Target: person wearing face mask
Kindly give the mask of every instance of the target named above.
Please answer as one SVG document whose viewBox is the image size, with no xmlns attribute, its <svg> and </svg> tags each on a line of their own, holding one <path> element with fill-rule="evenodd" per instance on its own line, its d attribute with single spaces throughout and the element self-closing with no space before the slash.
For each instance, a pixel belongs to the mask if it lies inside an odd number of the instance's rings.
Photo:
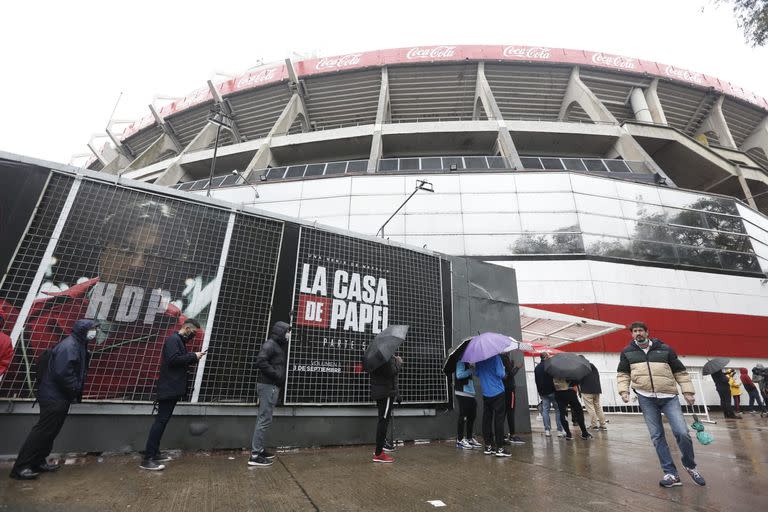
<svg viewBox="0 0 768 512">
<path fill-rule="evenodd" d="M 189 318 L 184 321 L 180 330 L 166 339 L 162 351 L 159 377 L 156 382 L 156 396 L 158 407 L 158 412 L 150 429 L 147 441 L 143 460 L 139 467 L 146 470 L 157 471 L 165 469 L 163 462 L 171 460 L 168 456 L 161 454 L 159 449 L 162 436 L 178 401 L 184 399 L 187 394 L 188 368 L 196 363 L 205 356 L 206 352 L 189 352 L 185 344 L 192 342 L 201 326 L 196 320 Z"/>
<path fill-rule="evenodd" d="M 695 391 L 690 377 L 674 350 L 657 339 L 649 337 L 648 326 L 642 322 L 633 322 L 629 328 L 633 337 L 630 343 L 621 353 L 617 373 L 617 381 L 619 394 L 625 403 L 629 402 L 629 392 L 630 386 L 637 395 L 642 414 L 657 452 L 664 476 L 658 484 L 666 488 L 682 485 L 666 440 L 661 415 L 665 415 L 681 452 L 683 467 L 697 485 L 704 486 L 705 480 L 696 468 L 693 445 L 678 397 L 678 385 L 682 391 L 685 401 L 690 405 L 695 404 Z"/>
<path fill-rule="evenodd" d="M 271 425 L 274 408 L 279 401 L 280 391 L 285 382 L 286 374 L 286 356 L 290 336 L 291 326 L 285 322 L 279 321 L 274 324 L 267 340 L 262 344 L 256 360 L 256 366 L 260 370 L 257 380 L 257 393 L 259 400 L 257 419 L 252 438 L 252 446 L 251 455 L 248 462 L 249 466 L 263 467 L 272 465 L 275 455 L 265 450 L 265 440 L 266 432 Z"/>
<path fill-rule="evenodd" d="M 70 335 L 54 346 L 51 350 L 44 368 L 38 368 L 38 378 L 39 384 L 37 399 L 40 409 L 40 416 L 37 424 L 33 427 L 21 448 L 10 474 L 11 478 L 26 480 L 35 479 L 42 472 L 53 472 L 59 469 L 59 464 L 49 464 L 46 459 L 50 454 L 55 439 L 62 428 L 72 403 L 81 401 L 89 363 L 88 343 L 96 338 L 100 323 L 93 320 L 82 319 L 75 322 Z"/>
</svg>

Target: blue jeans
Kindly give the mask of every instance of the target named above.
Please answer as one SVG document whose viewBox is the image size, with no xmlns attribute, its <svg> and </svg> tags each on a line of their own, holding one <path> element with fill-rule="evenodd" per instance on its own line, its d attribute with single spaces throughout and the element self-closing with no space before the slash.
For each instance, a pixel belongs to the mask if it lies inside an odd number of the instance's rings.
<svg viewBox="0 0 768 512">
<path fill-rule="evenodd" d="M 267 429 L 271 426 L 274 408 L 277 403 L 279 398 L 280 390 L 277 386 L 264 383 L 257 383 L 257 392 L 259 400 L 259 404 L 256 423 L 252 439 L 252 454 L 256 455 L 261 453 L 264 449 L 264 440 Z"/>
<path fill-rule="evenodd" d="M 645 421 L 656 450 L 662 469 L 665 474 L 679 475 L 673 461 L 665 435 L 661 414 L 665 415 L 681 452 L 683 465 L 688 468 L 695 468 L 693 444 L 683 415 L 681 406 L 677 397 L 667 398 L 650 398 L 638 394 L 639 404 Z"/>
<path fill-rule="evenodd" d="M 554 406 L 557 429 L 559 432 L 564 430 L 563 428 L 559 412 L 559 408 L 557 402 L 556 402 L 554 393 L 541 396 L 542 404 L 542 417 L 545 430 L 551 430 L 550 409 Z"/>
</svg>

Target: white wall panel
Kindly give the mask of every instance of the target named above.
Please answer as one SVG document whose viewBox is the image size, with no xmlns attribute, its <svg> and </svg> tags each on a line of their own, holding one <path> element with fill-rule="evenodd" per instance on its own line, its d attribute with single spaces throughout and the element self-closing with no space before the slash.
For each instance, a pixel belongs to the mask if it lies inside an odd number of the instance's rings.
<svg viewBox="0 0 768 512">
<path fill-rule="evenodd" d="M 408 213 L 439 213 L 446 212 L 461 213 L 461 200 L 459 194 L 441 194 L 419 191 L 405 204 L 404 211 Z"/>
<path fill-rule="evenodd" d="M 353 195 L 369 195 L 392 194 L 406 194 L 405 177 L 401 176 L 361 176 L 352 178 L 351 190 Z M 413 190 L 410 190 L 406 193 L 410 193 Z"/>
<path fill-rule="evenodd" d="M 279 214 L 299 218 L 299 213 L 300 201 L 282 201 L 284 202 L 264 203 L 260 203 L 253 205 L 259 209 Z"/>
<path fill-rule="evenodd" d="M 462 234 L 463 230 L 462 225 L 462 219 L 460 214 L 413 214 L 405 216 L 405 221 L 406 235 L 417 234 Z"/>
<path fill-rule="evenodd" d="M 572 188 L 574 192 L 585 194 L 590 194 L 614 198 L 618 197 L 616 187 L 617 181 L 597 178 L 579 174 L 573 174 L 571 177 Z"/>
<path fill-rule="evenodd" d="M 340 177 L 338 178 L 333 178 L 305 180 L 302 192 L 302 199 L 333 197 L 349 197 L 351 190 L 352 177 Z"/>
<path fill-rule="evenodd" d="M 518 212 L 518 203 L 517 194 L 511 193 L 463 193 L 461 197 L 462 206 L 465 213 L 486 212 Z"/>
<path fill-rule="evenodd" d="M 632 201 L 649 203 L 659 205 L 661 204 L 657 186 L 646 185 L 624 182 L 618 182 L 616 185 L 619 198 Z"/>
<path fill-rule="evenodd" d="M 486 174 L 474 173 L 470 174 L 459 174 L 461 193 L 486 193 L 490 191 L 497 192 L 513 192 L 517 190 L 514 175 L 510 173 L 502 174 Z"/>
<path fill-rule="evenodd" d="M 518 204 L 520 212 L 553 212 L 574 211 L 576 207 L 572 193 L 518 193 Z"/>
<path fill-rule="evenodd" d="M 519 233 L 521 230 L 520 215 L 513 213 L 467 213 L 463 214 L 464 233 L 471 234 L 494 233 Z"/>
<path fill-rule="evenodd" d="M 505 262 L 499 262 L 499 264 L 510 265 L 517 270 L 517 281 L 546 281 L 548 280 L 561 282 L 564 281 L 591 281 L 591 275 L 587 260 L 565 260 L 561 261 L 553 260 L 542 260 L 540 261 L 515 261 L 511 263 Z"/>
<path fill-rule="evenodd" d="M 425 247 L 430 250 L 456 255 L 464 255 L 464 243 L 462 235 L 445 235 L 441 236 L 429 235 L 409 235 L 405 237 L 405 243 L 417 247 Z"/>
<path fill-rule="evenodd" d="M 514 175 L 517 189 L 520 192 L 569 192 L 572 190 L 569 175 L 564 173 L 540 173 L 533 172 L 529 173 L 518 173 Z"/>
<path fill-rule="evenodd" d="M 300 217 L 303 217 L 332 216 L 349 215 L 349 197 L 339 197 L 337 198 L 311 199 L 306 199 L 301 201 Z"/>
<path fill-rule="evenodd" d="M 350 202 L 350 211 L 352 215 L 385 214 L 388 216 L 393 214 L 406 198 L 404 195 L 370 195 L 366 196 L 352 196 Z"/>
<path fill-rule="evenodd" d="M 616 199 L 593 196 L 589 196 L 581 194 L 575 194 L 574 196 L 577 209 L 581 212 L 620 217 L 622 216 L 622 211 L 620 201 Z"/>
<path fill-rule="evenodd" d="M 388 218 L 389 214 L 384 215 L 357 215 L 350 217 L 349 230 L 367 234 L 373 236 Z M 391 220 L 386 226 L 385 231 L 386 236 L 404 235 L 404 218 L 401 214 Z"/>
<path fill-rule="evenodd" d="M 518 281 L 518 296 L 521 304 L 590 304 L 595 302 L 595 298 L 590 281 L 568 281 L 564 282 L 548 281 Z M 553 297 L 558 297 L 558 300 L 552 300 Z"/>
</svg>

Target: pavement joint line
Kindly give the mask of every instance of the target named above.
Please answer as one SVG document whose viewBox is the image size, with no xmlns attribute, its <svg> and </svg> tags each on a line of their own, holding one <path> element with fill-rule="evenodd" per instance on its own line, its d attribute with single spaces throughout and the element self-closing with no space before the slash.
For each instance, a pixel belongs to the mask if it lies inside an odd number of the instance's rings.
<svg viewBox="0 0 768 512">
<path fill-rule="evenodd" d="M 291 477 L 292 479 L 301 490 L 308 500 L 313 507 L 316 512 L 320 512 L 319 508 L 303 486 L 283 461 L 282 458 L 278 458 L 278 462 L 282 465 Z"/>
</svg>

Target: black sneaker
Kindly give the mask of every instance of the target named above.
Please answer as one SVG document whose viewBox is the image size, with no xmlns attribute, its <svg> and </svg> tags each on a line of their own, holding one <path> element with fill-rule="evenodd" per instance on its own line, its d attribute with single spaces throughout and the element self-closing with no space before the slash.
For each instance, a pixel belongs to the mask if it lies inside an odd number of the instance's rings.
<svg viewBox="0 0 768 512">
<path fill-rule="evenodd" d="M 573 436 L 570 434 L 566 434 L 565 436 L 565 440 L 568 441 L 569 441 L 573 440 Z"/>
<path fill-rule="evenodd" d="M 511 457 L 511 453 L 507 452 L 505 448 L 501 448 L 497 449 L 494 455 L 497 457 Z"/>
<path fill-rule="evenodd" d="M 383 445 L 383 451 L 388 452 L 393 452 L 397 449 L 396 448 L 393 443 L 386 439 Z"/>
<path fill-rule="evenodd" d="M 494 450 L 492 445 L 486 445 L 483 453 L 487 455 L 491 455 L 494 454 Z"/>
<path fill-rule="evenodd" d="M 151 471 L 160 471 L 165 469 L 165 465 L 158 463 L 153 460 L 149 459 L 144 459 L 139 467 L 146 470 Z"/>
<path fill-rule="evenodd" d="M 583 439 L 586 440 L 593 439 L 593 436 L 589 433 L 587 432 L 581 435 L 582 440 Z"/>
<path fill-rule="evenodd" d="M 253 455 L 249 458 L 248 463 L 249 466 L 259 466 L 263 467 L 272 465 L 273 461 L 266 458 L 261 454 Z"/>
<path fill-rule="evenodd" d="M 525 441 L 520 438 L 521 437 L 515 436 L 510 436 L 509 440 L 510 444 L 525 444 Z"/>
<path fill-rule="evenodd" d="M 153 457 L 151 457 L 151 460 L 157 463 L 161 463 L 170 461 L 173 459 L 166 453 L 161 453 Z"/>
<path fill-rule="evenodd" d="M 689 468 L 684 466 L 684 468 L 689 474 L 696 484 L 700 486 L 705 486 L 706 482 L 700 473 L 694 468 Z"/>
<path fill-rule="evenodd" d="M 272 460 L 275 458 L 275 454 L 268 451 L 267 450 L 263 450 L 261 453 L 262 457 L 263 457 L 266 459 L 271 461 Z"/>
</svg>

